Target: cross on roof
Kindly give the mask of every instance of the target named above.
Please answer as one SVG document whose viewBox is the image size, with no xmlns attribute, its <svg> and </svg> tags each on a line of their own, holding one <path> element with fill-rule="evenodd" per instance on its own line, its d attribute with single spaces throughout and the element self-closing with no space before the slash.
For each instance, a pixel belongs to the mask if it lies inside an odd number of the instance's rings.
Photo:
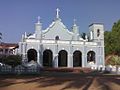
<svg viewBox="0 0 120 90">
<path fill-rule="evenodd" d="M 56 10 L 57 11 L 56 14 L 56 18 L 59 18 L 59 13 L 60 11 L 58 7 Z"/>
</svg>

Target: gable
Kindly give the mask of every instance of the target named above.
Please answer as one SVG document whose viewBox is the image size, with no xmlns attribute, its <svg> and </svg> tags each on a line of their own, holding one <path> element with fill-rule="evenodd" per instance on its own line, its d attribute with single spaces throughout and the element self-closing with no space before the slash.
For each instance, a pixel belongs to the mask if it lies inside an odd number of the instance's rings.
<svg viewBox="0 0 120 90">
<path fill-rule="evenodd" d="M 58 36 L 60 40 L 71 40 L 73 35 L 73 33 L 69 31 L 66 27 L 61 21 L 62 20 L 57 20 L 51 24 L 47 29 L 43 31 L 43 38 L 46 39 L 55 39 L 57 37 L 58 39 Z"/>
</svg>

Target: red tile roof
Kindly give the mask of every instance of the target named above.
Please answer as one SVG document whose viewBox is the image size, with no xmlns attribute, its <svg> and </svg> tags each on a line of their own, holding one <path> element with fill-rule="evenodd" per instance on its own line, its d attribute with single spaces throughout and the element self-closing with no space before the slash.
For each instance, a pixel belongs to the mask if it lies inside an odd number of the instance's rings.
<svg viewBox="0 0 120 90">
<path fill-rule="evenodd" d="M 18 48 L 18 44 L 14 43 L 2 43 L 4 42 L 0 43 L 0 49 L 11 49 Z"/>
</svg>

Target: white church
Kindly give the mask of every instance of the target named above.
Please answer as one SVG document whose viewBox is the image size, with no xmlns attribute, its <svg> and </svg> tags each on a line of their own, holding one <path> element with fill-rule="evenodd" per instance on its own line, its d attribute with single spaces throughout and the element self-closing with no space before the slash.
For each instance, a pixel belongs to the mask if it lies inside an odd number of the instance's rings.
<svg viewBox="0 0 120 90">
<path fill-rule="evenodd" d="M 23 35 L 22 34 L 22 39 L 19 43 L 19 54 L 22 55 L 22 62 L 25 64 L 36 62 L 40 67 L 51 67 L 55 68 L 60 67 L 89 67 L 92 65 L 98 65 L 96 66 L 103 65 L 103 67 L 105 63 L 104 58 L 104 28 L 103 24 L 98 23 L 94 23 L 90 25 L 89 26 L 89 34 L 85 36 L 85 38 L 84 40 L 79 32 L 79 28 L 76 24 L 74 21 L 74 23 L 71 30 L 68 30 L 68 29 L 63 23 L 60 17 L 60 11 L 57 7 L 56 14 L 56 16 L 54 21 L 49 25 L 49 27 L 44 30 L 43 31 L 42 24 L 39 17 L 37 23 L 35 23 L 35 32 L 32 34 L 28 36 L 26 33 Z"/>
</svg>

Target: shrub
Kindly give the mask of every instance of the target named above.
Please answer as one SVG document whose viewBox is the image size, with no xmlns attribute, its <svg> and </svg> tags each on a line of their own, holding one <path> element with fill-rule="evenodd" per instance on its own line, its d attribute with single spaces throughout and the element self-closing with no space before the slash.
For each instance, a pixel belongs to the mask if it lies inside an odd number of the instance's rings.
<svg viewBox="0 0 120 90">
<path fill-rule="evenodd" d="M 14 67 L 21 64 L 22 59 L 21 56 L 17 55 L 12 55 L 6 56 L 4 55 L 0 57 L 0 62 L 2 62 L 3 63 L 11 66 Z"/>
</svg>

